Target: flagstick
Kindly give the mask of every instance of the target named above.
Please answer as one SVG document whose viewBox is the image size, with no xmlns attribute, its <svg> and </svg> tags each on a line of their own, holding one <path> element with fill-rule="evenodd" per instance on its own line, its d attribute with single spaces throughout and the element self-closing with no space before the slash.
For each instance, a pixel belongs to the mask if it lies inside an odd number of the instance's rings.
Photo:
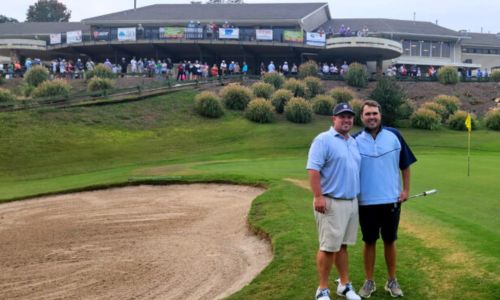
<svg viewBox="0 0 500 300">
<path fill-rule="evenodd" d="M 468 177 L 470 177 L 470 143 L 471 133 L 472 132 L 468 131 Z"/>
</svg>

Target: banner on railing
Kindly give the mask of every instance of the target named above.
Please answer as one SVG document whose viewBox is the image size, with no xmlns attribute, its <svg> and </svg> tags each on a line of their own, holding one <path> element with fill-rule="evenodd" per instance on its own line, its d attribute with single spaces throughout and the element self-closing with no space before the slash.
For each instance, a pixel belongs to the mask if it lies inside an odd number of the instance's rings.
<svg viewBox="0 0 500 300">
<path fill-rule="evenodd" d="M 101 40 L 101 41 L 105 40 L 109 40 L 109 31 L 95 31 L 94 30 L 93 35 L 94 40 Z"/>
<path fill-rule="evenodd" d="M 118 28 L 117 36 L 119 41 L 135 41 L 136 39 L 136 28 L 134 27 L 130 27 L 132 28 Z"/>
<path fill-rule="evenodd" d="M 71 31 L 66 33 L 67 41 L 68 44 L 75 43 L 81 43 L 82 41 L 82 32 L 81 30 L 79 31 Z"/>
<path fill-rule="evenodd" d="M 61 44 L 61 39 L 62 41 L 61 35 L 62 37 L 61 33 L 56 33 L 58 34 L 50 34 L 50 43 L 51 45 L 56 44 Z"/>
<path fill-rule="evenodd" d="M 159 37 L 162 39 L 183 39 L 185 34 L 185 28 L 183 27 L 160 27 L 159 30 Z"/>
<path fill-rule="evenodd" d="M 325 46 L 326 42 L 326 37 L 325 33 L 311 32 L 307 32 L 306 35 L 306 44 L 316 46 Z"/>
<path fill-rule="evenodd" d="M 185 38 L 188 39 L 203 39 L 203 28 L 201 27 L 187 27 L 185 30 Z"/>
<path fill-rule="evenodd" d="M 271 29 L 256 29 L 256 39 L 259 40 L 268 40 L 272 41 L 273 39 L 273 30 Z"/>
<path fill-rule="evenodd" d="M 239 29 L 237 28 L 219 28 L 219 38 L 222 39 L 239 39 Z"/>
<path fill-rule="evenodd" d="M 304 36 L 302 31 L 294 31 L 286 30 L 284 31 L 283 40 L 286 42 L 292 42 L 303 43 L 304 39 Z"/>
</svg>

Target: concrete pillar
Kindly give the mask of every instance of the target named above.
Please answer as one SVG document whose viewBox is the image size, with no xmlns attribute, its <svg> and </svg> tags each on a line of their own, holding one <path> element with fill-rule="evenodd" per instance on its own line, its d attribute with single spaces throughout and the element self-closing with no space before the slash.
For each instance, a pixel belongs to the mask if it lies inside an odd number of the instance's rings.
<svg viewBox="0 0 500 300">
<path fill-rule="evenodd" d="M 376 74 L 378 75 L 382 75 L 383 71 L 382 69 L 383 63 L 383 62 L 382 58 L 378 58 L 376 62 Z"/>
<path fill-rule="evenodd" d="M 19 54 L 19 50 L 16 50 L 12 49 L 14 50 L 10 50 L 10 56 L 9 54 L 12 63 L 15 63 L 17 61 L 21 61 L 20 55 Z"/>
</svg>

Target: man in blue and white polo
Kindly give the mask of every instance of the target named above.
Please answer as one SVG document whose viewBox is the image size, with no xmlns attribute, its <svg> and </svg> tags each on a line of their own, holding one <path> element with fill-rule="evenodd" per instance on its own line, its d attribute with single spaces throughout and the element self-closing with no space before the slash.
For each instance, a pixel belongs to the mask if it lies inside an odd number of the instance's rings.
<svg viewBox="0 0 500 300">
<path fill-rule="evenodd" d="M 376 242 L 380 234 L 384 243 L 384 253 L 388 274 L 388 279 L 384 288 L 394 297 L 402 297 L 403 293 L 396 278 L 396 241 L 400 215 L 401 203 L 407 200 L 410 188 L 410 166 L 417 160 L 399 132 L 394 128 L 386 127 L 381 125 L 381 108 L 378 102 L 372 100 L 368 100 L 363 103 L 361 110 L 361 119 L 365 127 L 364 130 L 354 136 L 358 145 L 361 158 L 361 190 L 359 198 L 359 216 L 364 245 L 365 282 L 358 294 L 367 299 L 376 289 L 374 279 L 374 271 L 376 247 Z"/>
<path fill-rule="evenodd" d="M 316 292 L 316 300 L 330 300 L 330 292 L 328 288 L 328 279 L 334 261 L 338 272 L 340 282 L 337 288 L 337 294 L 345 297 L 349 300 L 357 300 L 361 299 L 356 293 L 349 282 L 347 245 L 354 245 L 357 239 L 358 219 L 358 207 L 357 196 L 359 192 L 359 176 L 361 160 L 356 142 L 349 134 L 349 130 L 353 127 L 354 113 L 351 107 L 345 103 L 340 103 L 333 110 L 333 125 L 329 130 L 318 135 L 313 141 L 309 151 L 307 166 L 311 188 L 314 196 L 314 212 L 319 238 L 319 250 L 317 254 L 317 266 L 319 278 L 319 286 Z"/>
</svg>

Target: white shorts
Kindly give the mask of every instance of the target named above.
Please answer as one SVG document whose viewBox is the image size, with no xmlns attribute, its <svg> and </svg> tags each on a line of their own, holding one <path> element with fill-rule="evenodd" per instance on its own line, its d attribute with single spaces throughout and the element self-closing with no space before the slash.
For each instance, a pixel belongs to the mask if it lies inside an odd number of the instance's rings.
<svg viewBox="0 0 500 300">
<path fill-rule="evenodd" d="M 357 238 L 357 233 L 359 224 L 358 209 L 358 202 L 357 198 L 350 200 L 339 200 L 324 196 L 327 206 L 327 210 L 324 214 L 314 211 L 319 238 L 320 251 L 331 252 L 338 252 L 342 245 L 355 245 Z"/>
</svg>

